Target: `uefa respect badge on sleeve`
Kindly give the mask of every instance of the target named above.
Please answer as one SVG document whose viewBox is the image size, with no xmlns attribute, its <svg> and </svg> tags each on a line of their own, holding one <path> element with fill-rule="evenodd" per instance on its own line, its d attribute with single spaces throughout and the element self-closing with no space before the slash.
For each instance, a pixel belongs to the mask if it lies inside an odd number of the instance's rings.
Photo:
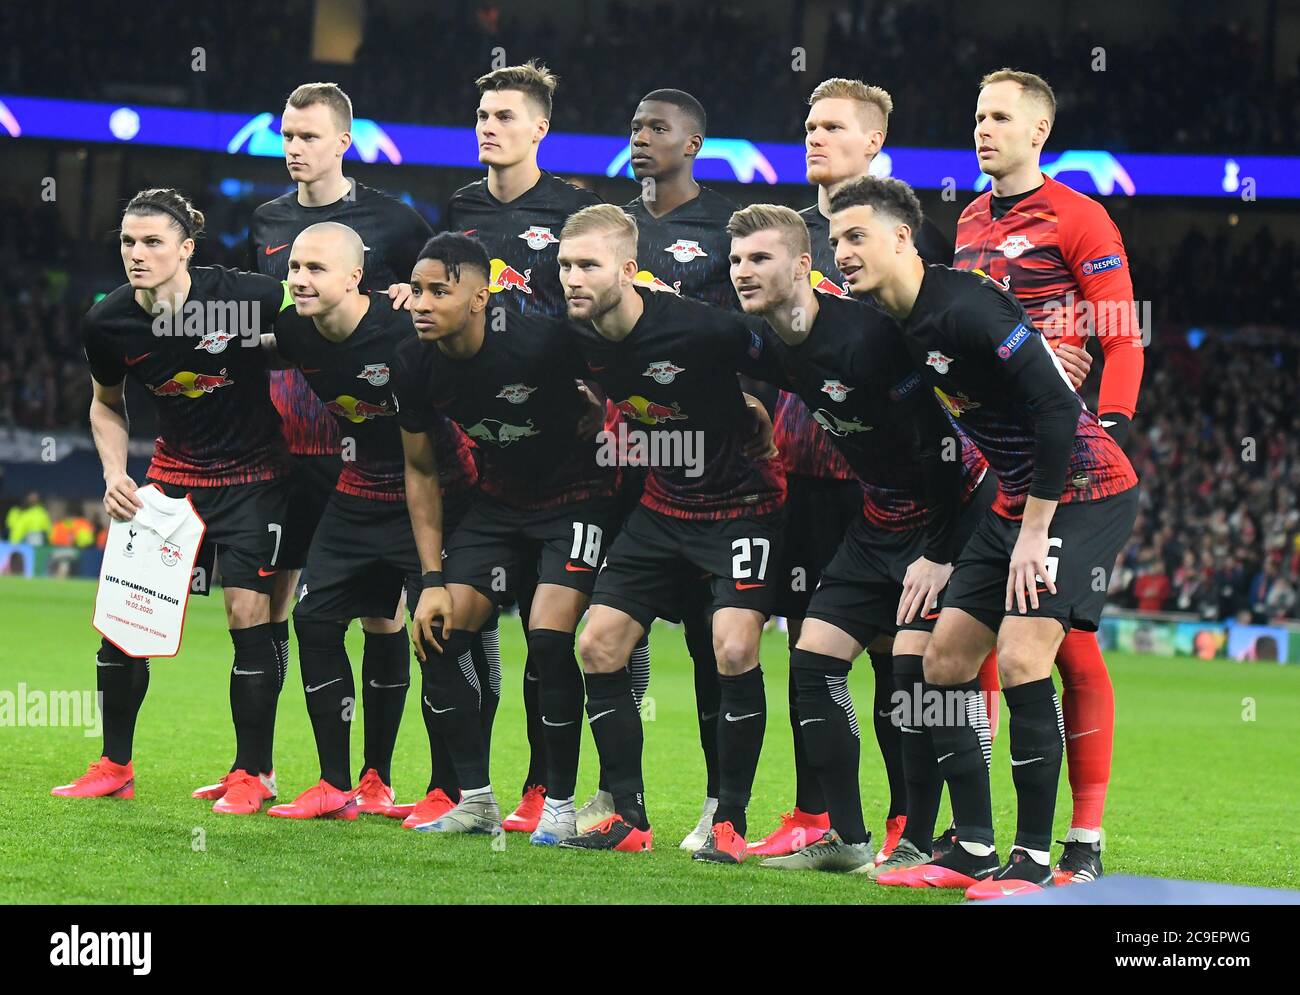
<svg viewBox="0 0 1300 995">
<path fill-rule="evenodd" d="M 146 485 L 135 492 L 144 505 L 130 522 L 111 521 L 96 596 L 93 627 L 126 655 L 139 658 L 173 656 L 178 652 L 191 585 L 191 574 L 207 527 L 188 498 L 168 498 L 155 485 Z"/>
</svg>

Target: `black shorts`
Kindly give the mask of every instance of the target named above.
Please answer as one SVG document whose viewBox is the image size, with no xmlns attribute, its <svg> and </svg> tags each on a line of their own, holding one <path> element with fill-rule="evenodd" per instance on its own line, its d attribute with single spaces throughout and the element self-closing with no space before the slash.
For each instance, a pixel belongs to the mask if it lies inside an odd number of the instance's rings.
<svg viewBox="0 0 1300 995">
<path fill-rule="evenodd" d="M 1054 572 L 1055 596 L 1040 588 L 1037 610 L 1028 606 L 1024 616 L 1016 609 L 1004 611 L 1010 559 L 1022 524 L 988 511 L 959 556 L 943 599 L 943 606 L 963 609 L 996 633 L 1004 616 L 1057 618 L 1067 633 L 1072 628 L 1095 632 L 1106 601 L 1106 588 L 1118 553 L 1129 538 L 1138 512 L 1138 488 L 1099 500 L 1058 505 L 1049 528 L 1048 570 Z"/>
<path fill-rule="evenodd" d="M 772 613 L 790 619 L 801 619 L 806 615 L 812 594 L 821 579 L 823 571 L 834 556 L 854 523 L 862 517 L 863 493 L 857 480 L 844 481 L 791 475 L 787 484 L 787 522 L 782 559 L 772 578 L 779 585 Z"/>
<path fill-rule="evenodd" d="M 902 532 L 887 532 L 869 522 L 860 510 L 831 561 L 822 572 L 820 583 L 811 598 L 805 617 L 820 619 L 844 631 L 865 647 L 881 634 L 892 635 L 900 630 L 931 632 L 945 598 L 942 593 L 938 606 L 930 606 L 901 627 L 896 624 L 897 611 L 906 572 L 911 563 L 925 553 L 926 532 L 922 527 Z M 961 513 L 956 531 L 959 550 L 976 530 L 996 495 L 996 481 L 990 474 L 982 481 Z"/>
<path fill-rule="evenodd" d="M 759 517 L 746 516 L 723 520 L 687 520 L 664 515 L 641 505 L 630 515 L 612 545 L 596 583 L 591 604 L 601 604 L 623 611 L 648 629 L 655 618 L 681 621 L 685 593 L 699 590 L 693 582 L 702 572 L 711 576 L 710 609 L 739 606 L 769 615 L 776 594 L 772 571 L 781 554 L 785 518 L 782 511 Z"/>
<path fill-rule="evenodd" d="M 197 512 L 207 525 L 204 540 L 196 559 L 196 570 L 210 570 L 214 564 L 219 565 L 222 584 L 226 587 L 243 588 L 270 595 L 283 546 L 283 532 L 288 510 L 289 487 L 286 480 L 278 479 L 219 487 L 191 487 L 150 480 L 167 496 L 175 498 L 189 496 Z M 207 594 L 211 585 L 206 579 L 196 577 L 191 586 L 192 594 Z"/>
<path fill-rule="evenodd" d="M 574 589 L 589 597 L 609 538 L 617 522 L 616 500 L 611 497 L 592 498 L 534 512 L 515 509 L 480 494 L 450 538 L 445 542 L 444 583 L 470 585 L 498 606 L 527 579 L 538 584 L 554 584 Z"/>
<path fill-rule="evenodd" d="M 316 529 L 335 489 L 342 466 L 341 457 L 332 455 L 293 455 L 290 462 L 293 468 L 291 479 L 290 516 L 285 528 L 279 562 L 283 569 L 294 570 L 302 568 L 307 561 L 309 548 Z"/>
</svg>

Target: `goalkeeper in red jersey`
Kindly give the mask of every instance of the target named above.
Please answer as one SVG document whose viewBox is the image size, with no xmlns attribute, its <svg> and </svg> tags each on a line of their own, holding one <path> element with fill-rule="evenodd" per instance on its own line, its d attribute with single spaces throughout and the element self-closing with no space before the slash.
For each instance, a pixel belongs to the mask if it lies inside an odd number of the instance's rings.
<svg viewBox="0 0 1300 995">
<path fill-rule="evenodd" d="M 1056 102 L 1050 84 L 1035 74 L 1004 68 L 983 77 L 976 110 L 974 140 L 982 172 L 992 178 L 991 188 L 963 210 L 957 225 L 955 267 L 983 271 L 1017 297 L 1064 364 L 1087 364 L 1086 338 L 1097 336 L 1103 357 L 1098 414 L 1102 425 L 1121 446 L 1125 444 L 1135 412 L 1144 359 L 1127 256 L 1117 227 L 1101 204 L 1043 174 L 1039 161 L 1054 122 Z M 1062 679 L 1068 772 L 1073 798 L 1073 816 L 1054 875 L 1058 884 L 1090 881 L 1101 875 L 1101 822 L 1112 762 L 1114 693 L 1094 632 L 1072 629 L 1058 650 L 1057 663 Z"/>
</svg>

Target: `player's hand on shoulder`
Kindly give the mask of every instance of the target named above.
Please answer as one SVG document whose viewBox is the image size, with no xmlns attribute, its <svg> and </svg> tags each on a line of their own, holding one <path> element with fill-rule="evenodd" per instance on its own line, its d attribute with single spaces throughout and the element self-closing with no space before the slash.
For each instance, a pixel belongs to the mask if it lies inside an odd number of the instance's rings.
<svg viewBox="0 0 1300 995">
<path fill-rule="evenodd" d="M 441 653 L 443 644 L 439 641 L 439 635 L 444 642 L 449 638 L 452 627 L 452 599 L 445 587 L 427 587 L 422 591 L 414 613 L 411 631 L 412 643 L 418 658 L 423 662 L 426 658 L 426 646 L 431 647 L 436 653 Z"/>
<path fill-rule="evenodd" d="M 411 304 L 412 286 L 408 283 L 396 283 L 388 286 L 387 293 L 392 301 L 392 306 L 394 310 L 400 309 L 411 310 Z"/>
<path fill-rule="evenodd" d="M 142 509 L 143 504 L 136 494 L 137 486 L 133 479 L 123 471 L 106 478 L 104 506 L 110 517 L 118 521 L 130 521 L 138 510 Z"/>
<path fill-rule="evenodd" d="M 934 604 L 947 583 L 953 568 L 952 563 L 937 563 L 922 556 L 911 563 L 906 570 L 895 623 L 901 625 L 910 623 L 923 614 Z"/>
<path fill-rule="evenodd" d="M 1054 349 L 1057 358 L 1065 372 L 1073 389 L 1078 390 L 1089 374 L 1092 362 L 1092 356 L 1085 349 L 1068 344 L 1059 340 Z"/>
</svg>

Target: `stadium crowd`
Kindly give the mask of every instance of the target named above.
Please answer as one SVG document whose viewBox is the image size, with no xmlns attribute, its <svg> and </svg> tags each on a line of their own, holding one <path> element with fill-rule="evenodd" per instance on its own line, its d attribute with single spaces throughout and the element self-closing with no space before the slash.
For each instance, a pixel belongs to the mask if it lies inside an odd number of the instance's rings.
<svg viewBox="0 0 1300 995">
<path fill-rule="evenodd" d="M 362 42 L 352 65 L 320 65 L 310 60 L 311 3 L 293 0 L 258 7 L 257 30 L 249 31 L 247 4 L 216 0 L 188 7 L 145 3 L 132 19 L 120 19 L 112 7 L 85 11 L 73 21 L 59 16 L 58 5 L 10 4 L 0 11 L 0 37 L 7 40 L 0 83 L 6 91 L 85 99 L 123 99 L 263 111 L 267 92 L 287 92 L 304 79 L 334 78 L 380 119 L 445 123 L 462 121 L 475 96 L 472 82 L 499 50 L 539 55 L 562 75 L 561 91 L 583 99 L 558 101 L 552 127 L 558 130 L 622 131 L 628 107 L 649 90 L 665 84 L 641 53 L 672 48 L 674 86 L 710 94 L 709 114 L 726 134 L 788 141 L 789 123 L 770 108 L 802 105 L 810 78 L 863 73 L 863 52 L 870 52 L 870 78 L 893 93 L 900 112 L 889 137 L 894 144 L 947 145 L 970 129 L 970 101 L 988 65 L 1022 63 L 1029 50 L 1062 96 L 1055 146 L 1251 152 L 1290 151 L 1300 143 L 1300 65 L 1272 67 L 1265 36 L 1233 19 L 1191 34 L 1175 23 L 1126 42 L 1083 12 L 1062 11 L 1062 30 L 1045 33 L 1031 25 L 967 36 L 957 46 L 918 45 L 948 13 L 946 3 L 843 2 L 831 16 L 822 47 L 808 42 L 794 10 L 785 24 L 750 16 L 743 5 L 633 4 L 621 1 L 590 7 L 587 19 L 576 23 L 520 14 L 521 7 L 486 2 L 423 6 L 408 11 L 368 4 Z M 122 60 L 107 55 L 136 45 L 139 20 L 150 21 L 149 7 L 168 25 L 170 57 Z M 1233 87 L 1164 86 L 1194 64 L 1201 79 L 1232 79 Z M 440 86 L 413 86 L 403 66 L 437 65 Z M 748 53 L 744 75 L 721 72 L 738 50 Z M 806 71 L 791 71 L 799 45 L 809 50 Z M 28 45 L 24 39 L 58 36 L 59 45 Z M 204 71 L 192 71 L 195 46 L 203 48 Z M 765 80 L 763 100 L 754 100 L 751 80 Z M 935 100 L 935 94 L 961 94 L 963 99 Z"/>
</svg>

